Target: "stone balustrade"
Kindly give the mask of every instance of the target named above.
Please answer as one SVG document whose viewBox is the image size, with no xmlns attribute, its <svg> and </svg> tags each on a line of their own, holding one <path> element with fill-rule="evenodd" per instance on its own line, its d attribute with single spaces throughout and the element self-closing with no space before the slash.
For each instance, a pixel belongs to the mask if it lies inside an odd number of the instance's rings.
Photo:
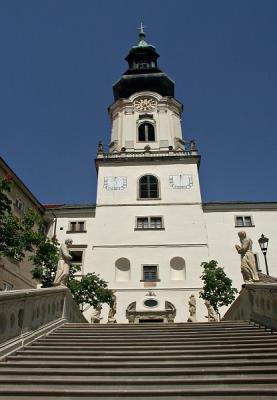
<svg viewBox="0 0 277 400">
<path fill-rule="evenodd" d="M 150 158 L 172 158 L 188 157 L 198 155 L 198 154 L 197 150 L 181 151 L 154 151 L 150 150 L 148 151 L 124 151 L 109 153 L 99 152 L 97 155 L 97 159 L 123 159 L 121 158 L 127 159 Z"/>
<path fill-rule="evenodd" d="M 2 350 L 7 348 L 13 349 L 17 347 L 20 341 L 21 344 L 32 340 L 32 338 L 46 333 L 56 327 L 66 322 L 87 322 L 76 304 L 73 300 L 69 289 L 65 287 L 50 287 L 52 288 L 19 290 L 0 292 L 0 343 L 4 343 Z M 0 356 L 6 352 L 1 350 L 1 346 L 0 345 Z"/>
<path fill-rule="evenodd" d="M 272 329 L 277 330 L 277 283 L 250 283 L 244 285 L 239 295 L 223 317 L 223 321 L 230 320 L 250 320 Z"/>
</svg>

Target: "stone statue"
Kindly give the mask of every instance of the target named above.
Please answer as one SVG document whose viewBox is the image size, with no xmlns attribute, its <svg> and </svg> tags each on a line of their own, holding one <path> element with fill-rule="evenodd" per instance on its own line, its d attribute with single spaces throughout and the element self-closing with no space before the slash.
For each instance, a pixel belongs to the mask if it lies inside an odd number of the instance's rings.
<svg viewBox="0 0 277 400">
<path fill-rule="evenodd" d="M 111 302 L 109 311 L 108 316 L 108 323 L 115 323 L 117 322 L 115 318 L 116 310 L 116 297 L 114 293 L 115 293 L 113 290 L 112 298 L 112 302 Z"/>
<path fill-rule="evenodd" d="M 120 150 L 118 142 L 118 140 L 115 140 L 111 142 L 109 146 L 109 153 L 115 152 L 119 152 Z"/>
<path fill-rule="evenodd" d="M 178 137 L 174 137 L 174 150 L 177 151 L 184 151 L 184 147 L 185 143 L 182 139 Z"/>
<path fill-rule="evenodd" d="M 240 239 L 241 245 L 237 245 L 235 246 L 237 251 L 241 256 L 241 271 L 244 281 L 247 282 L 259 281 L 259 277 L 257 271 L 255 259 L 254 255 L 252 251 L 252 240 L 246 236 L 246 232 L 242 231 L 241 230 L 238 234 L 238 235 Z"/>
<path fill-rule="evenodd" d="M 192 294 L 189 299 L 188 305 L 189 303 L 189 309 L 190 317 L 188 318 L 188 322 L 196 322 L 196 301 L 195 296 L 196 295 Z"/>
<path fill-rule="evenodd" d="M 196 151 L 196 145 L 195 140 L 190 140 L 190 151 Z"/>
<path fill-rule="evenodd" d="M 101 140 L 100 142 L 99 140 L 98 147 L 98 153 L 103 153 L 104 151 L 103 145 Z"/>
<path fill-rule="evenodd" d="M 101 317 L 101 313 L 102 307 L 101 303 L 98 303 L 98 304 L 95 308 L 91 316 L 91 323 L 100 323 L 101 319 L 102 319 Z"/>
<path fill-rule="evenodd" d="M 69 252 L 68 245 L 70 245 L 73 243 L 72 239 L 66 239 L 64 244 L 61 245 L 59 251 L 59 259 L 58 263 L 55 277 L 54 281 L 53 286 L 67 286 L 68 277 L 69 277 L 70 262 L 72 258 L 72 257 Z"/>
<path fill-rule="evenodd" d="M 208 316 L 205 317 L 208 318 L 208 322 L 218 322 L 218 319 L 217 314 L 213 307 L 207 299 L 205 302 L 206 308 L 207 306 Z"/>
</svg>

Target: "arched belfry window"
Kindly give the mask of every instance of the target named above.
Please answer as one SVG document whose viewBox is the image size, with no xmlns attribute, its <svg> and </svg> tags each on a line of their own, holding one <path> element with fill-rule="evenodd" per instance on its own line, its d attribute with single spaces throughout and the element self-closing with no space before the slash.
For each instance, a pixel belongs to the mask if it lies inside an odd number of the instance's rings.
<svg viewBox="0 0 277 400">
<path fill-rule="evenodd" d="M 143 122 L 145 123 L 140 124 L 138 128 L 138 141 L 141 142 L 150 142 L 155 141 L 155 130 L 154 125 L 148 122 Z"/>
<path fill-rule="evenodd" d="M 151 175 L 145 175 L 140 178 L 139 183 L 139 197 L 142 198 L 159 198 L 159 184 L 158 180 L 155 176 Z"/>
</svg>

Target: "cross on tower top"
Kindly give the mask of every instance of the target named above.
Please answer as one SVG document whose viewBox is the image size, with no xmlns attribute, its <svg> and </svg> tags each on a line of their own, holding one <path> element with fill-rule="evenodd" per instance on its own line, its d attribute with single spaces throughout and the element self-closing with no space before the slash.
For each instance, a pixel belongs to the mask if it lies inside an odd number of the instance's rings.
<svg viewBox="0 0 277 400">
<path fill-rule="evenodd" d="M 146 28 L 146 25 L 145 27 L 141 21 L 140 27 L 136 29 L 140 30 L 140 34 L 145 34 L 144 28 Z"/>
</svg>

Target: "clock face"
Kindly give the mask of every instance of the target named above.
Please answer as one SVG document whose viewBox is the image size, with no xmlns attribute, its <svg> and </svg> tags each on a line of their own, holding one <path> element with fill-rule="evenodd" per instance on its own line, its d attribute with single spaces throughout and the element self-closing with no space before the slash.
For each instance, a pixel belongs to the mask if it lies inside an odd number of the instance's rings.
<svg viewBox="0 0 277 400">
<path fill-rule="evenodd" d="M 104 188 L 106 188 L 108 190 L 122 190 L 126 188 L 127 186 L 127 177 L 121 176 L 110 176 L 104 178 Z"/>
<path fill-rule="evenodd" d="M 157 101 L 153 99 L 149 98 L 142 98 L 134 101 L 134 106 L 136 110 L 141 111 L 153 111 L 157 106 Z"/>
<path fill-rule="evenodd" d="M 177 189 L 188 189 L 192 187 L 193 186 L 193 182 L 192 175 L 186 175 L 183 174 L 179 175 L 175 175 L 169 176 L 169 183 L 172 188 Z"/>
</svg>

